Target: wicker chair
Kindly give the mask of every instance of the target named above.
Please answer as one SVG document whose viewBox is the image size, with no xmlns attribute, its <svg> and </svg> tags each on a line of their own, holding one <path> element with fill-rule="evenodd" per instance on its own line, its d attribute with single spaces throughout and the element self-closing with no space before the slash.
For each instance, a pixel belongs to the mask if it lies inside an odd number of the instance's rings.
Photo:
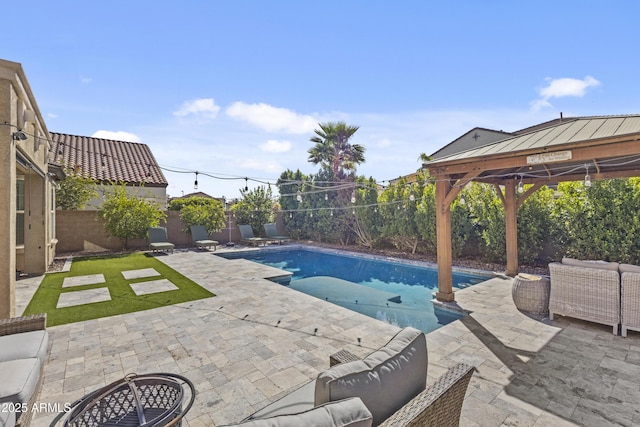
<svg viewBox="0 0 640 427">
<path fill-rule="evenodd" d="M 27 316 L 4 319 L 0 319 L 0 336 L 10 335 L 41 330 L 46 330 L 46 314 L 39 314 Z M 44 361 L 40 365 L 40 371 L 38 381 L 34 392 L 27 404 L 27 408 L 32 408 L 36 401 L 42 386 Z M 28 410 L 18 414 L 15 425 L 19 427 L 29 426 L 33 415 L 33 410 Z"/>
<path fill-rule="evenodd" d="M 621 274 L 621 322 L 622 324 L 621 333 L 623 337 L 627 337 L 627 330 L 631 330 L 640 331 L 640 310 L 637 309 L 640 304 L 640 272 L 624 271 Z"/>
<path fill-rule="evenodd" d="M 476 368 L 462 363 L 459 363 L 444 374 L 434 383 L 430 385 L 380 425 L 386 427 L 424 427 L 428 426 L 439 427 L 448 427 L 458 426 L 464 399 L 469 382 Z M 342 350 L 330 356 L 330 366 L 360 359 L 346 350 Z"/>
<path fill-rule="evenodd" d="M 549 267 L 551 280 L 549 307 L 549 317 L 552 321 L 555 314 L 581 319 L 611 326 L 613 333 L 617 335 L 621 317 L 620 312 L 620 276 L 617 269 L 617 264 L 608 266 L 610 268 L 596 268 L 598 263 L 592 263 L 588 266 L 581 266 L 556 263 L 550 263 Z M 599 265 L 605 267 L 605 262 Z"/>
</svg>

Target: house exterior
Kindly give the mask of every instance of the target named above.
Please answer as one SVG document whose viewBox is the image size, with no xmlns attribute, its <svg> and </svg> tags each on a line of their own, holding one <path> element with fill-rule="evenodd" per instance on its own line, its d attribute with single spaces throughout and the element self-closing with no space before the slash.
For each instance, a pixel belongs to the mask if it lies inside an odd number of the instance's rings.
<svg viewBox="0 0 640 427">
<path fill-rule="evenodd" d="M 17 273 L 36 274 L 44 273 L 55 256 L 56 239 L 55 234 L 55 193 L 54 178 L 48 168 L 48 151 L 51 144 L 50 136 L 26 77 L 21 64 L 0 59 L 0 319 L 15 316 L 15 284 Z"/>
<path fill-rule="evenodd" d="M 97 199 L 91 200 L 86 205 L 86 210 L 96 210 L 100 208 L 105 192 L 114 183 L 125 182 L 129 194 L 144 198 L 155 203 L 163 208 L 167 206 L 167 199 L 166 190 L 168 183 L 150 149 L 146 144 L 51 132 L 50 134 L 52 143 L 48 153 L 49 164 L 65 168 L 78 168 L 85 177 L 94 178 L 97 182 L 100 195 Z"/>
</svg>

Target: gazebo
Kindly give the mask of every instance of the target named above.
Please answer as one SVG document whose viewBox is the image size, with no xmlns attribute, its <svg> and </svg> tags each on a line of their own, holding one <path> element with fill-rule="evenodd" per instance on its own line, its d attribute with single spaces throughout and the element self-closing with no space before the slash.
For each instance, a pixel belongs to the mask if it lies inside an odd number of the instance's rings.
<svg viewBox="0 0 640 427">
<path fill-rule="evenodd" d="M 542 186 L 559 182 L 584 180 L 588 186 L 591 180 L 640 176 L 640 115 L 566 118 L 542 129 L 536 128 L 530 132 L 456 153 L 427 162 L 423 165 L 436 180 L 436 214 L 437 236 L 438 289 L 436 298 L 441 301 L 453 301 L 451 228 L 450 205 L 464 186 L 473 181 L 493 184 L 505 210 L 507 275 L 514 276 L 518 273 L 517 230 L 516 212 L 525 200 Z M 526 184 L 532 184 L 525 192 L 518 192 Z"/>
</svg>

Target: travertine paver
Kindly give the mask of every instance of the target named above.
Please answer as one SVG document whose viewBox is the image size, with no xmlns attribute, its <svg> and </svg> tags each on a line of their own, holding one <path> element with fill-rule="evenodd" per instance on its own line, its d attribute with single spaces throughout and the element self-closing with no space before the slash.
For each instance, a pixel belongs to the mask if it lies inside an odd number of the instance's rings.
<svg viewBox="0 0 640 427">
<path fill-rule="evenodd" d="M 211 298 L 134 313 L 49 328 L 51 351 L 44 369 L 44 382 L 39 401 L 44 403 L 71 402 L 86 393 L 132 372 L 177 372 L 192 379 L 198 391 L 195 404 L 182 425 L 191 426 L 217 426 L 237 422 L 261 407 L 303 384 L 328 367 L 328 356 L 343 347 L 363 357 L 383 344 L 399 329 L 262 279 L 275 272 L 247 262 L 233 262 L 205 252 L 177 252 L 159 259 L 217 295 Z M 609 327 L 562 317 L 552 322 L 545 318 L 534 318 L 516 310 L 511 298 L 511 280 L 497 278 L 456 292 L 457 305 L 473 313 L 427 335 L 429 358 L 428 383 L 458 362 L 472 363 L 478 369 L 471 381 L 462 412 L 461 426 L 640 426 L 640 333 L 631 332 L 627 338 L 612 335 Z M 38 280 L 18 281 L 18 305 L 24 307 L 23 294 L 29 299 Z M 55 414 L 36 413 L 32 426 L 47 426 Z"/>
<path fill-rule="evenodd" d="M 104 287 L 105 288 L 100 288 L 60 293 L 56 308 L 62 308 L 86 304 L 108 301 L 112 300 L 111 299 L 110 293 L 108 288 Z"/>
<path fill-rule="evenodd" d="M 124 271 L 122 273 L 123 277 L 128 280 L 158 276 L 161 275 L 153 268 L 146 268 L 144 269 L 140 269 Z"/>
<path fill-rule="evenodd" d="M 68 277 L 64 278 L 62 288 L 87 285 L 105 283 L 105 279 L 103 274 L 91 274 L 93 275 L 76 276 Z"/>
<path fill-rule="evenodd" d="M 134 292 L 137 296 L 168 291 L 176 290 L 180 289 L 170 281 L 166 279 L 160 279 L 162 280 L 157 280 L 141 282 L 130 284 L 130 286 Z"/>
</svg>

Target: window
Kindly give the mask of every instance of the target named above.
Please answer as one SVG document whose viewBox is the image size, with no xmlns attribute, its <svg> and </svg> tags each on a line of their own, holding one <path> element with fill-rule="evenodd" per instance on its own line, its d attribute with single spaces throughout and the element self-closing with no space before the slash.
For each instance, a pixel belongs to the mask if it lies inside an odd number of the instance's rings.
<svg viewBox="0 0 640 427">
<path fill-rule="evenodd" d="M 24 245 L 25 231 L 25 184 L 24 177 L 18 176 L 16 183 L 16 245 L 20 246 Z"/>
</svg>

